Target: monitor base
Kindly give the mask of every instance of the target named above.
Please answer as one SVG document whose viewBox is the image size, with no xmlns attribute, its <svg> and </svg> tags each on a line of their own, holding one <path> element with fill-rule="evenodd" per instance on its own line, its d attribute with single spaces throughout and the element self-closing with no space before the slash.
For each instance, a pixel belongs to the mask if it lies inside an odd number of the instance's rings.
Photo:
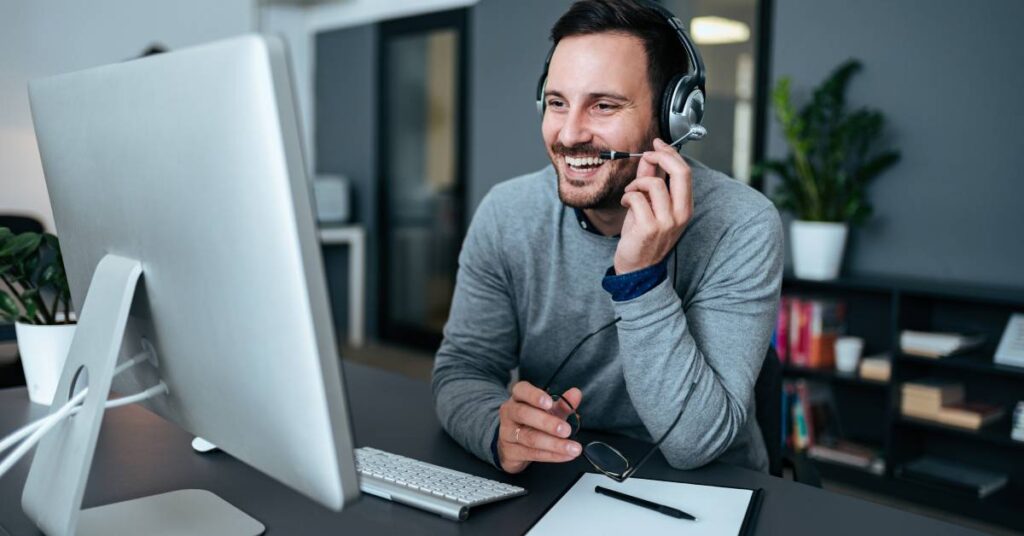
<svg viewBox="0 0 1024 536">
<path fill-rule="evenodd" d="M 215 494 L 205 490 L 188 489 L 169 492 L 81 510 L 79 515 L 76 536 L 94 536 L 116 534 L 144 534 L 155 536 L 184 535 L 258 536 L 264 533 L 265 526 Z"/>
</svg>

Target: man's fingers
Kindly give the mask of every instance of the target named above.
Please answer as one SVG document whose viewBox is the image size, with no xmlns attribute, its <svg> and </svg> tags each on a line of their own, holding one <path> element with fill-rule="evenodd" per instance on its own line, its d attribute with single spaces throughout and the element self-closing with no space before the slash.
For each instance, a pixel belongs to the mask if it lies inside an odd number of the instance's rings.
<svg viewBox="0 0 1024 536">
<path fill-rule="evenodd" d="M 509 408 L 508 415 L 515 425 L 521 425 L 537 429 L 553 436 L 565 438 L 571 435 L 571 427 L 565 420 L 560 418 L 545 411 L 520 403 L 516 403 Z"/>
<path fill-rule="evenodd" d="M 645 176 L 657 176 L 659 171 L 656 162 L 650 162 L 645 159 L 641 158 L 639 162 L 637 167 L 636 176 L 640 177 Z"/>
<path fill-rule="evenodd" d="M 582 392 L 577 388 L 572 388 L 564 392 L 562 396 L 564 400 L 557 402 L 552 412 L 560 418 L 565 419 L 575 410 L 578 410 L 582 401 Z"/>
<path fill-rule="evenodd" d="M 524 445 L 512 443 L 506 443 L 503 447 L 506 460 L 511 462 L 528 461 L 551 462 L 566 462 L 574 459 L 578 456 L 565 453 L 560 453 L 532 448 Z"/>
<path fill-rule="evenodd" d="M 646 195 L 637 191 L 633 191 L 624 193 L 620 204 L 630 210 L 634 215 L 638 224 L 642 226 L 647 227 L 654 225 L 655 219 L 650 205 Z"/>
<path fill-rule="evenodd" d="M 512 396 L 514 400 L 538 408 L 546 410 L 551 409 L 553 404 L 550 395 L 542 390 L 525 381 L 520 381 L 515 384 L 512 389 Z"/>
<path fill-rule="evenodd" d="M 645 152 L 641 160 L 657 166 L 667 171 L 669 175 L 670 194 L 672 201 L 673 216 L 679 220 L 686 220 L 692 211 L 691 206 L 692 176 L 690 168 L 680 154 L 666 144 L 662 144 L 660 149 L 653 151 Z"/>
<path fill-rule="evenodd" d="M 561 439 L 532 428 L 523 426 L 525 427 L 519 427 L 518 438 L 514 427 L 502 433 L 502 438 L 506 442 L 528 447 L 533 449 L 547 451 L 564 455 L 579 455 L 581 451 L 581 445 L 574 441 Z"/>
<path fill-rule="evenodd" d="M 669 193 L 669 189 L 664 179 L 656 177 L 649 176 L 645 177 L 640 177 L 631 182 L 625 191 L 637 191 L 645 194 L 649 198 L 655 219 L 664 225 L 669 226 L 674 225 L 672 207 L 672 200 Z"/>
</svg>

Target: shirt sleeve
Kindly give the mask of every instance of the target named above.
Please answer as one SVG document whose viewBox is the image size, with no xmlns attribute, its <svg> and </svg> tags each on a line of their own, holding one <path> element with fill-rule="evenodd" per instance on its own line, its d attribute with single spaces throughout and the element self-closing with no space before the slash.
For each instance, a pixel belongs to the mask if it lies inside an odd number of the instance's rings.
<svg viewBox="0 0 1024 536">
<path fill-rule="evenodd" d="M 602 287 L 611 294 L 612 300 L 616 302 L 628 301 L 641 296 L 657 286 L 667 278 L 667 257 L 660 262 L 651 266 L 635 271 L 617 275 L 613 266 L 609 267 L 602 281 Z"/>
<path fill-rule="evenodd" d="M 660 448 L 671 466 L 684 469 L 705 465 L 725 452 L 753 418 L 754 386 L 774 328 L 781 283 L 783 258 L 781 221 L 775 208 L 771 205 L 744 222 L 724 231 L 715 245 L 701 283 L 685 305 L 668 280 L 635 299 L 613 303 L 617 315 L 622 319 L 617 326 L 620 344 L 620 356 L 627 392 L 643 424 L 653 438 L 663 435 L 682 410 L 682 418 Z M 684 409 L 681 403 L 691 384 L 695 384 L 694 392 Z"/>
<path fill-rule="evenodd" d="M 507 400 L 511 370 L 518 366 L 518 325 L 512 294 L 511 277 L 505 266 L 501 246 L 500 228 L 494 213 L 495 207 L 489 194 L 481 203 L 474 216 L 461 250 L 454 294 L 448 320 L 444 329 L 442 342 L 436 356 L 432 377 L 432 387 L 435 410 L 443 427 L 455 441 L 479 458 L 500 468 L 492 446 L 498 430 L 500 405 Z"/>
</svg>

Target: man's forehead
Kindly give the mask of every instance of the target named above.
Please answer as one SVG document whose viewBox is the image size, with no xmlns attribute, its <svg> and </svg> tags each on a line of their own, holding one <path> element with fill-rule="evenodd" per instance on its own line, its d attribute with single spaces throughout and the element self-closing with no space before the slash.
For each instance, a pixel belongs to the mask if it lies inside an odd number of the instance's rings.
<svg viewBox="0 0 1024 536">
<path fill-rule="evenodd" d="M 556 46 L 549 66 L 547 90 L 561 94 L 572 93 L 620 95 L 635 98 L 647 90 L 646 77 L 646 56 L 642 41 L 638 38 L 626 33 L 602 33 L 565 37 Z"/>
</svg>

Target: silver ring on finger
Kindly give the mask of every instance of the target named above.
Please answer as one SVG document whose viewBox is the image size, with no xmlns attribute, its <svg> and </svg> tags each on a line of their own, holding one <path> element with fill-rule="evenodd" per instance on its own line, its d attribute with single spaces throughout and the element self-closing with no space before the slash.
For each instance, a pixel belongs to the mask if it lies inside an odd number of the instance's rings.
<svg viewBox="0 0 1024 536">
<path fill-rule="evenodd" d="M 519 438 L 521 430 L 521 427 L 517 427 L 514 434 L 514 443 L 519 443 Z"/>
</svg>

